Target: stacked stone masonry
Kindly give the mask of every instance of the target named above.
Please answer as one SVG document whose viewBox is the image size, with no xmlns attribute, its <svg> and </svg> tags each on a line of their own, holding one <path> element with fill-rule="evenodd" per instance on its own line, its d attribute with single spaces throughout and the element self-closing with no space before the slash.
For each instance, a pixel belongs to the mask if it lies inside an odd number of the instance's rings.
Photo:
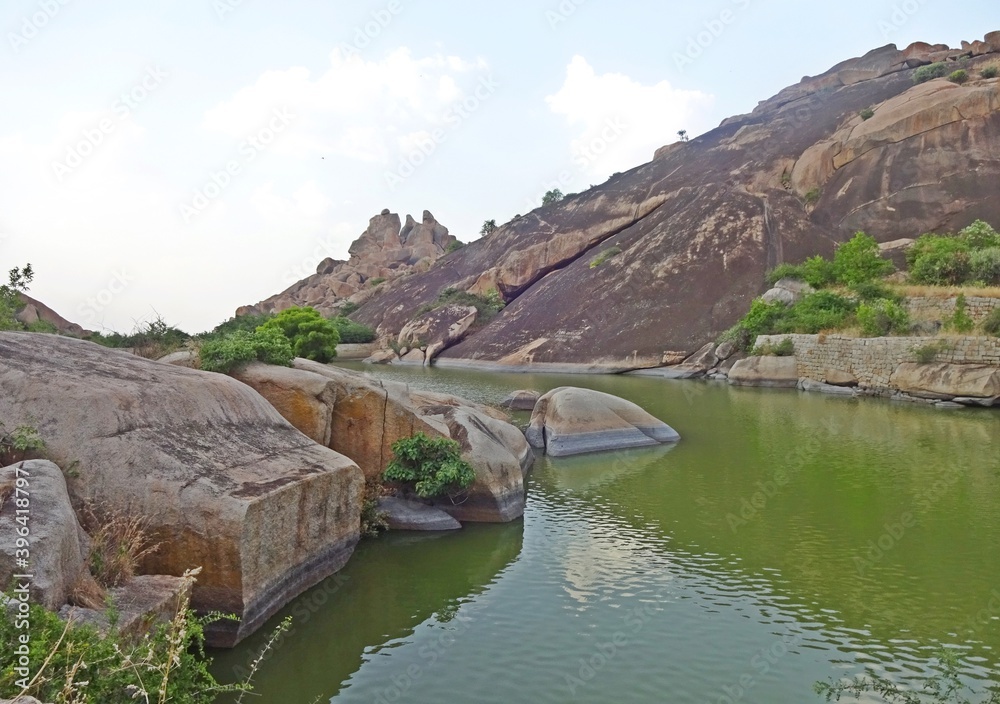
<svg viewBox="0 0 1000 704">
<path fill-rule="evenodd" d="M 949 318 L 954 314 L 957 297 L 944 298 L 928 297 L 908 297 L 905 306 L 911 317 L 917 320 L 930 320 L 943 321 Z M 966 297 L 966 311 L 973 321 L 977 324 L 981 323 L 991 312 L 1000 307 L 1000 298 L 974 297 Z"/>
<path fill-rule="evenodd" d="M 788 337 L 793 341 L 799 376 L 824 382 L 829 370 L 839 370 L 851 373 L 857 378 L 860 386 L 871 388 L 890 388 L 890 378 L 900 363 L 917 361 L 916 350 L 927 345 L 936 345 L 941 347 L 934 361 L 943 363 L 992 365 L 1000 367 L 1000 339 L 989 337 L 959 336 L 949 337 L 902 337 L 856 338 L 833 334 L 808 335 L 792 334 L 790 335 L 758 336 L 757 345 L 776 345 Z"/>
</svg>

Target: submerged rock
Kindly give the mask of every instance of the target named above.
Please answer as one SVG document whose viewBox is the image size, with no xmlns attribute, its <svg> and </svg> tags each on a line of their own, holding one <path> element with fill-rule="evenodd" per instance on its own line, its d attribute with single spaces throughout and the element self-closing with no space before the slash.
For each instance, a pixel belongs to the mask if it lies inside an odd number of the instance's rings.
<svg viewBox="0 0 1000 704">
<path fill-rule="evenodd" d="M 95 506 L 134 512 L 147 520 L 152 540 L 161 546 L 140 564 L 140 573 L 180 575 L 190 568 L 203 567 L 193 591 L 192 606 L 201 611 L 217 610 L 237 614 L 242 620 L 217 622 L 207 630 L 210 644 L 229 647 L 254 631 L 290 600 L 344 565 L 359 537 L 363 477 L 355 462 L 310 440 L 284 420 L 265 399 L 250 388 L 226 376 L 171 366 L 62 336 L 0 332 L 0 416 L 8 426 L 26 423 L 36 426 L 47 445 L 46 454 L 58 464 L 75 469 L 67 484 L 75 507 L 91 501 Z"/>
<path fill-rule="evenodd" d="M 510 410 L 529 411 L 534 409 L 534 407 L 541 395 L 539 392 L 531 390 L 517 390 L 508 395 L 500 404 L 501 408 Z"/>
<path fill-rule="evenodd" d="M 430 505 L 397 497 L 384 497 L 378 501 L 378 510 L 385 513 L 387 523 L 390 530 L 429 531 L 447 531 L 461 529 L 461 523 L 443 510 Z"/>
<path fill-rule="evenodd" d="M 680 437 L 676 431 L 635 404 L 612 395 L 591 390 L 572 387 L 560 387 L 549 392 L 540 398 L 534 409 L 526 436 L 533 447 L 544 448 L 548 455 L 558 457 L 593 452 L 641 447 L 679 441 Z"/>
</svg>

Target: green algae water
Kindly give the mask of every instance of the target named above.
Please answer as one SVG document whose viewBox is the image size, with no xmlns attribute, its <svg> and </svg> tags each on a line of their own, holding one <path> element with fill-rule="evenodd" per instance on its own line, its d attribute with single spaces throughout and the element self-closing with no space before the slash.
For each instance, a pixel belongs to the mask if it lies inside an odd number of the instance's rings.
<svg viewBox="0 0 1000 704">
<path fill-rule="evenodd" d="M 365 368 L 369 373 L 494 404 L 514 389 L 575 385 L 605 391 L 636 402 L 680 431 L 683 440 L 675 446 L 554 460 L 539 456 L 531 475 L 525 519 L 506 525 L 472 525 L 459 532 L 437 535 L 398 533 L 362 543 L 344 570 L 299 598 L 270 623 L 291 614 L 294 625 L 259 669 L 255 701 L 283 703 L 606 702 L 697 704 L 797 704 L 821 701 L 812 691 L 814 681 L 873 672 L 911 687 L 936 668 L 935 655 L 947 647 L 957 653 L 968 682 L 981 691 L 1000 680 L 1000 468 L 997 451 L 1000 413 L 986 410 L 944 411 L 927 407 L 693 382 L 617 377 L 481 374 L 462 370 Z M 269 635 L 267 627 L 233 651 L 215 652 L 213 670 L 221 682 L 234 681 L 245 673 Z"/>
</svg>

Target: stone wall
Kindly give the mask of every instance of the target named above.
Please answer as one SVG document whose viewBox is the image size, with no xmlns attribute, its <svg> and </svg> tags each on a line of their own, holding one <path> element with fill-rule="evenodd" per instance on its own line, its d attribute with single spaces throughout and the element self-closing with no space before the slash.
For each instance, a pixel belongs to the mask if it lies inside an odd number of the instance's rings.
<svg viewBox="0 0 1000 704">
<path fill-rule="evenodd" d="M 943 337 L 904 337 L 854 338 L 836 334 L 806 335 L 791 335 L 758 336 L 757 345 L 776 345 L 786 338 L 791 338 L 794 344 L 799 376 L 825 382 L 831 369 L 853 374 L 858 380 L 860 386 L 874 388 L 890 388 L 890 378 L 900 363 L 916 361 L 915 349 L 931 344 L 940 344 L 943 348 L 934 361 L 961 364 L 984 364 L 1000 367 L 1000 338 L 965 336 Z"/>
<path fill-rule="evenodd" d="M 930 320 L 943 321 L 953 316 L 957 297 L 944 298 L 932 297 L 908 297 L 905 302 L 905 307 L 914 320 Z M 976 297 L 968 296 L 966 300 L 966 308 L 967 312 L 976 324 L 980 323 L 994 310 L 1000 307 L 1000 298 Z"/>
</svg>

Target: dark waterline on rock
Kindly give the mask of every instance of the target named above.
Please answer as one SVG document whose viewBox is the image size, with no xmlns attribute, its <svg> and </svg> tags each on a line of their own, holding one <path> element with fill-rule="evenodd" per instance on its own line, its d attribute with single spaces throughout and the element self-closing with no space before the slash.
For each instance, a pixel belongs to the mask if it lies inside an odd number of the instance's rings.
<svg viewBox="0 0 1000 704">
<path fill-rule="evenodd" d="M 766 704 L 819 701 L 810 689 L 815 680 L 860 673 L 865 667 L 902 681 L 930 672 L 934 655 L 944 644 L 959 649 L 964 672 L 980 686 L 998 679 L 1000 567 L 993 558 L 1000 542 L 1000 479 L 994 444 L 1000 421 L 990 410 L 947 415 L 925 407 L 683 381 L 525 374 L 503 375 L 454 370 L 377 368 L 375 374 L 496 404 L 513 389 L 576 385 L 613 393 L 638 403 L 682 433 L 683 443 L 669 447 L 537 462 L 531 478 L 525 519 L 505 526 L 474 526 L 446 535 L 397 534 L 362 544 L 346 568 L 284 610 L 295 618 L 294 630 L 262 667 L 257 682 L 262 702 L 350 702 L 667 701 L 696 704 L 732 700 Z M 267 638 L 266 628 L 235 651 L 217 652 L 214 670 L 222 681 L 232 681 Z"/>
</svg>

